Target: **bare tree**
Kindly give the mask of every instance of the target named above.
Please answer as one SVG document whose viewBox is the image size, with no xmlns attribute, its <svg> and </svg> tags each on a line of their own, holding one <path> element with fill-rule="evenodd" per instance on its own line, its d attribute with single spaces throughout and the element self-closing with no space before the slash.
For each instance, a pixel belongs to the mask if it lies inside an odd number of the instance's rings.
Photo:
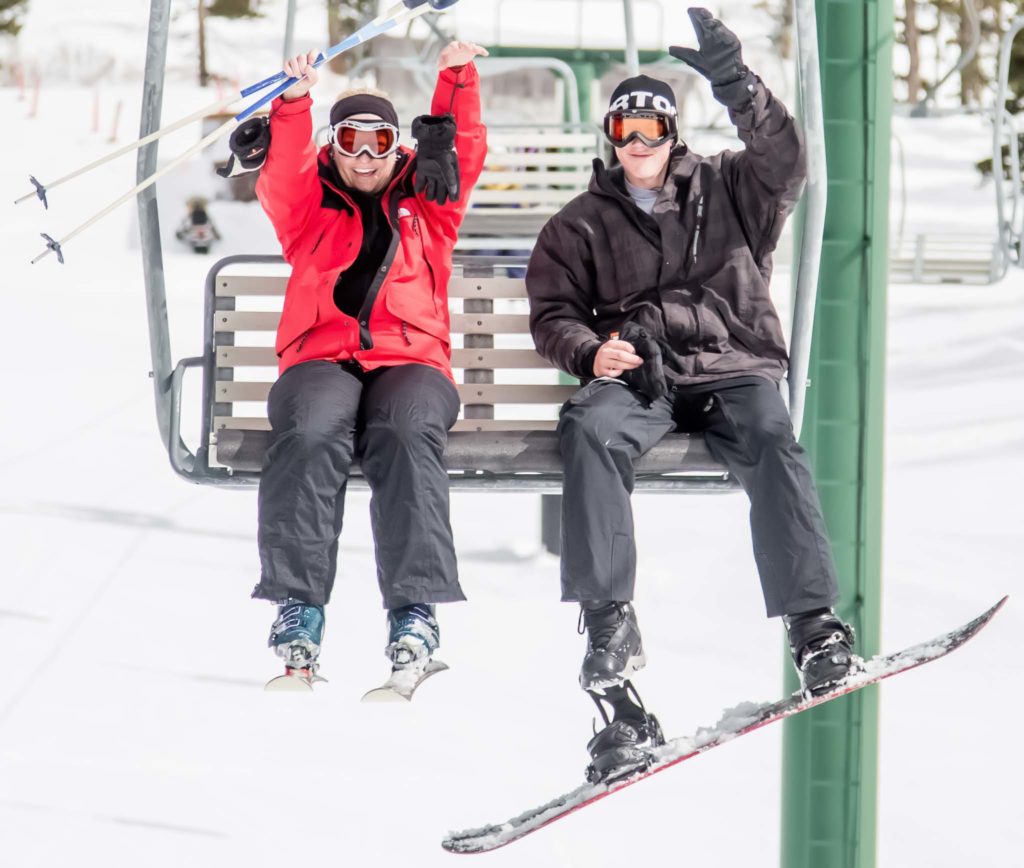
<svg viewBox="0 0 1024 868">
<path fill-rule="evenodd" d="M 374 0 L 327 0 L 328 36 L 330 46 L 343 40 L 361 26 L 375 16 L 377 4 Z M 341 74 L 347 72 L 365 53 L 362 46 L 355 50 L 339 55 L 330 61 L 329 66 L 333 72 Z"/>
<path fill-rule="evenodd" d="M 773 20 L 773 28 L 769 35 L 770 40 L 783 59 L 790 59 L 793 55 L 794 0 L 759 0 L 755 7 L 767 12 Z"/>
<path fill-rule="evenodd" d="M 199 19 L 198 28 L 199 82 L 201 87 L 207 87 L 210 77 L 207 65 L 206 26 L 206 16 L 214 16 L 230 18 L 246 18 L 259 17 L 261 13 L 256 9 L 260 0 L 211 0 L 198 0 L 197 6 Z"/>
<path fill-rule="evenodd" d="M 207 8 L 205 0 L 199 0 L 197 5 L 198 11 L 198 48 L 199 70 L 199 83 L 201 87 L 207 87 L 209 83 L 209 76 L 207 67 L 206 36 L 205 23 Z"/>
<path fill-rule="evenodd" d="M 16 35 L 21 30 L 21 24 L 20 17 L 26 10 L 28 0 L 0 0 L 0 34 Z"/>
<path fill-rule="evenodd" d="M 919 32 L 917 22 L 917 0 L 906 0 L 905 16 L 902 20 L 903 26 L 902 36 L 900 40 L 907 47 L 909 58 L 908 72 L 906 76 L 907 88 L 907 101 L 912 103 L 917 101 L 921 90 Z"/>
</svg>

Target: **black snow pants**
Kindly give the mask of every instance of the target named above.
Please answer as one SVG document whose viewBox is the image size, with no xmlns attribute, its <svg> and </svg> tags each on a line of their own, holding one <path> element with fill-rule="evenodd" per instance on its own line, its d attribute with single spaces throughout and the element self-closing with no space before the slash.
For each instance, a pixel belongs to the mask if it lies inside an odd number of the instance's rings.
<svg viewBox="0 0 1024 868">
<path fill-rule="evenodd" d="M 712 456 L 727 466 L 749 496 L 752 540 L 768 617 L 798 613 L 832 605 L 839 598 L 835 569 L 819 501 L 806 454 L 795 440 L 789 416 L 776 384 L 764 379 L 747 377 L 688 389 L 678 388 L 653 403 L 620 382 L 594 380 L 574 395 L 562 408 L 558 430 L 565 473 L 562 506 L 562 599 L 566 601 L 631 600 L 635 589 L 636 554 L 630 497 L 634 484 L 634 462 L 672 431 L 703 433 Z M 699 540 L 700 527 L 680 528 L 680 543 L 688 532 Z"/>
<path fill-rule="evenodd" d="M 270 391 L 267 411 L 273 429 L 259 487 L 259 549 L 262 573 L 253 597 L 277 601 L 292 597 L 317 606 L 328 603 L 334 583 L 347 480 L 354 457 L 371 487 L 371 525 L 375 544 L 378 580 L 386 609 L 417 603 L 438 603 L 462 600 L 449 515 L 449 482 L 443 459 L 448 432 L 458 415 L 459 399 L 455 387 L 442 372 L 416 363 L 363 372 L 349 364 L 313 360 L 286 369 Z"/>
</svg>

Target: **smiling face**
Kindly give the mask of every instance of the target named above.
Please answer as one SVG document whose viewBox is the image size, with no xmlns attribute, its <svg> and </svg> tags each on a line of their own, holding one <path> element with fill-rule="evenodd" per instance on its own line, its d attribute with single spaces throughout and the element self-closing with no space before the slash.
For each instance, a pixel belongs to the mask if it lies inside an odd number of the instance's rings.
<svg viewBox="0 0 1024 868">
<path fill-rule="evenodd" d="M 619 161 L 623 167 L 626 178 L 632 186 L 650 189 L 663 186 L 666 169 L 674 142 L 670 141 L 653 148 L 643 144 L 639 139 L 635 139 L 623 147 L 614 149 Z"/>
<path fill-rule="evenodd" d="M 398 150 L 383 158 L 374 158 L 364 152 L 355 157 L 345 156 L 332 146 L 331 151 L 332 157 L 344 184 L 349 187 L 370 194 L 375 194 L 384 190 L 391 180 L 396 166 Z M 361 136 L 366 138 L 366 144 L 375 141 L 376 137 L 373 132 L 358 132 L 355 144 L 356 151 L 363 143 Z M 367 113 L 362 113 L 352 116 L 351 120 L 366 121 L 381 121 L 379 116 Z"/>
</svg>

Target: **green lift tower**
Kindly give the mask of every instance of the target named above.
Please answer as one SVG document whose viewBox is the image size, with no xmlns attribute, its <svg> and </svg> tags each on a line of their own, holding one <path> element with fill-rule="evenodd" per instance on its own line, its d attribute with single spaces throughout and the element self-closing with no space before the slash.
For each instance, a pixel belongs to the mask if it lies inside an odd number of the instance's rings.
<svg viewBox="0 0 1024 868">
<path fill-rule="evenodd" d="M 840 613 L 858 632 L 858 652 L 865 656 L 878 653 L 880 624 L 884 389 L 889 174 L 892 86 L 893 7 L 891 0 L 816 0 L 828 173 L 828 199 L 804 428 L 801 439 L 811 456 L 836 559 L 842 595 Z M 871 868 L 875 865 L 878 740 L 878 687 L 871 687 L 786 721 L 784 732 L 784 775 L 781 865 L 785 868 Z"/>
</svg>

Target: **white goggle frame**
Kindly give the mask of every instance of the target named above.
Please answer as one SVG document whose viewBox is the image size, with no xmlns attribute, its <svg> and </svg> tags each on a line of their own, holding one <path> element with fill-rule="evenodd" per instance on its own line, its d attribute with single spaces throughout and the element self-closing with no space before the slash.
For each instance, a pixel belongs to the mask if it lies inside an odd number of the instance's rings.
<svg viewBox="0 0 1024 868">
<path fill-rule="evenodd" d="M 330 125 L 329 130 L 328 142 L 336 153 L 349 157 L 356 157 L 365 152 L 373 159 L 383 159 L 389 156 L 399 148 L 399 131 L 397 127 L 384 121 L 362 121 L 346 119 L 336 124 Z M 337 143 L 336 131 L 341 128 L 348 128 L 364 132 L 375 132 L 382 129 L 391 130 L 393 137 L 392 146 L 384 153 L 378 154 L 368 144 L 364 144 L 353 153 L 346 150 Z"/>
</svg>

